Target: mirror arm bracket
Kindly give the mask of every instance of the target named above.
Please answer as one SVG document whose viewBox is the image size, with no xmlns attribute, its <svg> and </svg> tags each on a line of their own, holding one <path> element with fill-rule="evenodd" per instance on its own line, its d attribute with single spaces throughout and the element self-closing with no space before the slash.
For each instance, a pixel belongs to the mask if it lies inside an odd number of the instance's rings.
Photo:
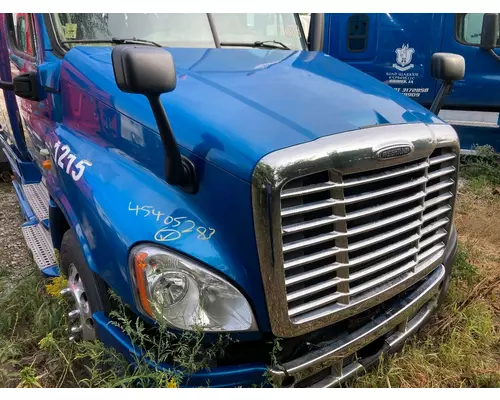
<svg viewBox="0 0 500 400">
<path fill-rule="evenodd" d="M 7 90 L 11 90 L 11 92 L 14 88 L 14 86 L 13 82 L 1 81 L 0 79 L 0 89 Z"/>
<path fill-rule="evenodd" d="M 192 194 L 197 192 L 197 179 L 194 164 L 187 158 L 181 155 L 170 124 L 164 108 L 160 99 L 160 95 L 147 96 L 157 124 L 160 136 L 165 152 L 165 178 L 168 184 L 179 186 L 185 192 Z"/>
<path fill-rule="evenodd" d="M 436 115 L 438 115 L 439 112 L 442 107 L 443 104 L 446 97 L 451 91 L 453 86 L 453 82 L 449 82 L 443 81 L 439 90 L 435 98 L 432 103 L 431 108 L 430 106 L 430 111 Z"/>
</svg>

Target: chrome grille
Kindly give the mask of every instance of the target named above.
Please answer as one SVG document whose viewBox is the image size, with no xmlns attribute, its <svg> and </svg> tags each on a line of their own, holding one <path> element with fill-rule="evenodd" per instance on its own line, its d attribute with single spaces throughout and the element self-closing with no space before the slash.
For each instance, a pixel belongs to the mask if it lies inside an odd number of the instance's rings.
<svg viewBox="0 0 500 400">
<path fill-rule="evenodd" d="M 368 295 L 373 298 L 383 285 L 394 284 L 418 272 L 421 264 L 444 249 L 450 226 L 458 159 L 452 148 L 438 148 L 427 158 L 418 159 L 408 163 L 365 172 L 341 175 L 333 170 L 324 171 L 295 179 L 287 183 L 281 191 L 281 212 L 284 273 L 289 319 L 296 324 L 312 320 L 359 303 L 360 298 Z"/>
</svg>

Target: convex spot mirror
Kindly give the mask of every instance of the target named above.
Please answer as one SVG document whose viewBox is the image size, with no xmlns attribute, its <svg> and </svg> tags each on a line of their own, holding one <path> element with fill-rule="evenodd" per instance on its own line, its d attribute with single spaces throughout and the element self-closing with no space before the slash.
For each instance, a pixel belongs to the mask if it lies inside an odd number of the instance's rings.
<svg viewBox="0 0 500 400">
<path fill-rule="evenodd" d="M 431 76 L 435 79 L 447 82 L 452 82 L 463 79 L 465 74 L 465 59 L 461 55 L 450 53 L 434 53 L 431 58 Z"/>
<path fill-rule="evenodd" d="M 490 50 L 496 47 L 499 36 L 500 15 L 492 13 L 486 13 L 483 17 L 483 23 L 482 27 L 480 47 L 485 50 Z"/>
<path fill-rule="evenodd" d="M 116 82 L 121 91 L 131 93 L 140 94 L 148 96 L 158 96 L 161 94 L 173 91 L 176 86 L 176 72 L 173 60 L 171 54 L 163 48 L 159 48 L 146 46 L 121 45 L 114 48 L 112 52 L 112 62 Z"/>
</svg>

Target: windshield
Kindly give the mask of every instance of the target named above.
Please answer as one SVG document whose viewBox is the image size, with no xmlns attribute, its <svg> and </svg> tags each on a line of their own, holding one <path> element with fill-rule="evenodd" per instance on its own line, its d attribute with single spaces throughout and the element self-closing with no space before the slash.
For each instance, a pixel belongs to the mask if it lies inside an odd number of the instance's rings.
<svg viewBox="0 0 500 400">
<path fill-rule="evenodd" d="M 60 42 L 65 42 L 91 40 L 109 40 L 115 38 L 139 39 L 153 41 L 167 47 L 194 47 L 209 48 L 216 47 L 214 36 L 210 24 L 208 14 L 195 14 L 119 13 L 67 13 L 65 14 L 54 14 L 55 29 Z M 298 50 L 305 50 L 305 41 L 298 24 L 299 20 L 294 13 L 245 13 L 241 14 L 227 13 L 211 14 L 215 31 L 221 43 L 252 43 L 258 41 L 279 41 L 291 49 Z M 81 43 L 77 45 L 95 45 L 95 43 Z M 77 43 L 64 43 L 71 46 Z"/>
</svg>

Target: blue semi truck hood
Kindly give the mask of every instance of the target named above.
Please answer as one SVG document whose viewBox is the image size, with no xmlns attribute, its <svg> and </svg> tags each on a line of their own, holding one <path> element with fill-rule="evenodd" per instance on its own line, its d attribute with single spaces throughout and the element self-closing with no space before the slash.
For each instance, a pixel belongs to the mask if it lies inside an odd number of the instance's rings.
<svg viewBox="0 0 500 400">
<path fill-rule="evenodd" d="M 163 95 L 162 99 L 179 145 L 234 175 L 249 182 L 257 162 L 265 155 L 275 150 L 314 140 L 320 137 L 382 124 L 444 123 L 424 108 L 375 79 L 323 53 L 299 51 L 253 49 L 171 49 L 171 53 L 177 69 L 177 88 L 171 93 Z M 152 130 L 158 130 L 145 96 L 121 92 L 116 85 L 111 62 L 111 48 L 77 47 L 66 53 L 61 72 L 61 77 L 82 88 L 88 93 Z"/>
</svg>

